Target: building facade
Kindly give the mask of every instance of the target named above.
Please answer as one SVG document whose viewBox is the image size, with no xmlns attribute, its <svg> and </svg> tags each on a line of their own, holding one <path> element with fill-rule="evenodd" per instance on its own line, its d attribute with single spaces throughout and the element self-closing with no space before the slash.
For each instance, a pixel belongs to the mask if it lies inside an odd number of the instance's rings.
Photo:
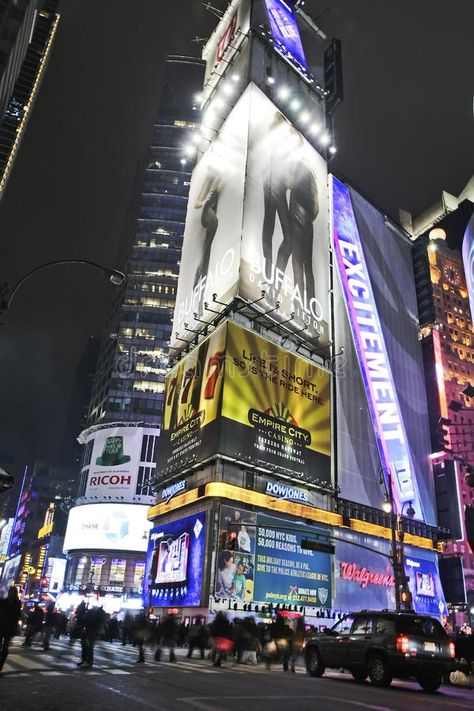
<svg viewBox="0 0 474 711">
<path fill-rule="evenodd" d="M 53 45 L 59 19 L 57 12 L 58 0 L 24 0 L 14 1 L 10 0 L 3 4 L 0 19 L 0 200 L 4 191 L 46 68 Z"/>
<path fill-rule="evenodd" d="M 166 382 L 157 476 L 161 483 L 156 504 L 149 510 L 151 528 L 145 575 L 144 604 L 159 617 L 171 608 L 186 620 L 224 610 L 232 614 L 267 614 L 284 609 L 303 614 L 315 624 L 360 607 L 385 608 L 407 606 L 439 616 L 447 612 L 438 571 L 438 535 L 430 454 L 429 422 L 417 321 L 410 241 L 378 210 L 353 189 L 328 174 L 328 161 L 335 150 L 330 108 L 335 106 L 329 65 L 324 88 L 309 68 L 323 65 L 329 46 L 319 43 L 314 23 L 299 6 L 276 0 L 232 0 L 204 50 L 206 65 L 198 159 L 191 181 L 171 341 L 171 366 Z M 381 510 L 384 497 L 393 506 L 391 515 Z"/>
<path fill-rule="evenodd" d="M 463 569 L 465 585 L 471 600 L 474 593 L 474 531 L 470 512 L 474 510 L 474 479 L 471 475 L 474 462 L 474 354 L 472 310 L 473 298 L 470 247 L 472 236 L 472 217 L 474 210 L 474 191 L 472 180 L 458 198 L 444 192 L 442 201 L 417 219 L 405 217 L 408 227 L 414 237 L 414 260 L 418 294 L 421 342 L 423 346 L 428 398 L 430 407 L 433 460 L 436 477 L 448 478 L 452 470 L 452 484 L 446 491 L 456 506 L 448 506 L 445 501 L 440 502 L 446 518 L 444 524 L 451 529 L 452 539 L 444 545 L 447 558 L 457 558 Z M 462 588 L 451 602 L 462 603 Z"/>
</svg>

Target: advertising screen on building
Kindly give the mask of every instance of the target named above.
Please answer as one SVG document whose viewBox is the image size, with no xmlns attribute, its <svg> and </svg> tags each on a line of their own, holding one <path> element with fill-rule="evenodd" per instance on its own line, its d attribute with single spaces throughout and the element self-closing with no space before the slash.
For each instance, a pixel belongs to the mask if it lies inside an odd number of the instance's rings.
<svg viewBox="0 0 474 711">
<path fill-rule="evenodd" d="M 251 302 L 261 299 L 263 290 L 266 295 L 260 303 L 262 310 L 275 309 L 273 316 L 276 320 L 287 322 L 286 327 L 299 332 L 307 339 L 316 341 L 320 348 L 327 347 L 330 339 L 329 326 L 329 240 L 327 170 L 325 161 L 257 87 L 252 86 L 246 184 L 244 206 L 240 293 Z"/>
<path fill-rule="evenodd" d="M 99 504 L 87 504 L 70 509 L 63 548 L 64 552 L 75 550 L 117 550 L 143 552 L 147 551 L 148 535 L 151 525 L 147 518 L 148 506 L 135 504 Z"/>
<path fill-rule="evenodd" d="M 392 566 L 390 560 L 390 545 L 388 541 L 341 529 L 337 529 L 334 585 L 337 604 L 340 609 L 345 610 L 372 609 L 370 610 L 395 609 L 395 583 Z"/>
<path fill-rule="evenodd" d="M 137 477 L 143 438 L 145 430 L 139 427 L 117 427 L 97 430 L 90 435 L 88 441 L 93 443 L 84 497 L 91 499 L 118 498 L 130 501 L 136 491 Z M 156 435 L 158 430 L 151 430 Z"/>
<path fill-rule="evenodd" d="M 206 531 L 206 513 L 202 512 L 173 522 L 155 527 L 150 532 L 147 556 L 143 598 L 145 606 L 199 606 L 201 602 L 201 586 L 204 560 Z"/>
<path fill-rule="evenodd" d="M 292 6 L 292 0 L 265 0 L 270 26 L 275 42 L 275 47 L 283 57 L 293 63 L 295 62 L 302 68 L 306 69 L 306 60 L 296 19 L 294 8 Z"/>
<path fill-rule="evenodd" d="M 216 311 L 238 294 L 266 312 L 272 309 L 273 318 L 317 343 L 322 350 L 329 345 L 329 241 L 327 168 L 324 160 L 255 85 L 251 84 L 237 102 L 219 133 L 194 169 L 191 183 L 171 345 L 178 348 L 189 336 L 188 329 L 202 328 L 201 321 L 211 321 Z"/>
<path fill-rule="evenodd" d="M 423 614 L 427 614 L 439 617 L 447 614 L 448 612 L 442 587 L 435 555 L 430 559 L 411 555 L 407 550 L 404 561 L 405 573 L 408 578 L 408 584 L 412 597 L 414 610 L 418 613 Z"/>
<path fill-rule="evenodd" d="M 0 564 L 5 562 L 7 556 L 14 522 L 14 518 L 9 518 L 6 523 L 0 531 Z"/>
<path fill-rule="evenodd" d="M 331 483 L 330 374 L 308 360 L 294 354 L 231 322 L 223 324 L 175 367 L 168 376 L 165 393 L 166 397 L 159 456 L 161 472 L 167 473 L 188 464 L 205 459 L 218 453 L 257 464 L 269 464 L 291 473 L 292 477 L 325 485 Z"/>
<path fill-rule="evenodd" d="M 336 329 L 335 340 L 337 349 L 344 345 L 344 357 L 338 365 L 340 369 L 338 385 L 338 448 L 341 466 L 340 485 L 344 496 L 376 506 L 381 506 L 379 479 L 382 471 L 388 487 L 391 477 L 395 502 L 398 512 L 411 503 L 418 519 L 434 524 L 433 487 L 428 457 L 430 449 L 426 395 L 423 373 L 422 355 L 418 339 L 416 300 L 411 262 L 410 244 L 388 229 L 384 215 L 354 191 L 333 178 L 332 183 L 334 248 L 338 274 L 335 290 Z M 348 371 L 353 373 L 351 378 L 345 377 Z M 362 409 L 360 403 L 365 400 L 366 407 Z"/>
<path fill-rule="evenodd" d="M 214 590 L 214 597 L 271 604 L 301 604 L 306 606 L 321 607 L 331 607 L 331 558 L 329 553 L 317 552 L 300 548 L 302 539 L 318 533 L 324 538 L 328 535 L 328 530 L 311 528 L 262 514 L 256 514 L 236 507 L 221 506 L 219 534 L 219 543 Z"/>
</svg>

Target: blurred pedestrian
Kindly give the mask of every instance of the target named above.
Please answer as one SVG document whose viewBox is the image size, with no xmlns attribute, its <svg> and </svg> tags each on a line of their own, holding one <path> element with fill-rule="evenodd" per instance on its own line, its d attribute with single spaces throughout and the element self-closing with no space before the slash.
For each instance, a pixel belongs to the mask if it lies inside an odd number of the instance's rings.
<svg viewBox="0 0 474 711">
<path fill-rule="evenodd" d="M 188 658 L 192 657 L 194 649 L 199 649 L 201 658 L 203 660 L 206 644 L 206 630 L 199 616 L 190 627 L 188 635 L 188 641 L 189 647 L 187 656 Z"/>
<path fill-rule="evenodd" d="M 22 646 L 26 647 L 31 646 L 33 639 L 38 632 L 41 632 L 44 618 L 43 611 L 37 602 L 35 602 L 33 608 L 30 609 L 27 616 L 27 624 L 25 636 L 25 639 Z"/>
<path fill-rule="evenodd" d="M 1 671 L 8 656 L 9 646 L 12 637 L 17 634 L 18 624 L 21 614 L 21 603 L 18 597 L 18 592 L 16 587 L 12 586 L 9 590 L 6 598 L 0 599 L 0 671 Z"/>
<path fill-rule="evenodd" d="M 134 619 L 133 636 L 134 644 L 138 646 L 139 654 L 137 663 L 145 663 L 145 646 L 151 637 L 151 626 L 145 614 L 142 612 L 136 615 Z"/>
<path fill-rule="evenodd" d="M 289 670 L 289 662 L 293 652 L 292 648 L 293 638 L 293 632 L 282 616 L 278 615 L 275 621 L 271 626 L 270 631 L 270 635 L 276 646 L 276 658 L 282 662 L 284 672 Z"/>
<path fill-rule="evenodd" d="M 117 618 L 114 614 L 108 621 L 106 628 L 106 641 L 112 643 L 115 639 L 119 637 L 119 626 Z"/>
<path fill-rule="evenodd" d="M 132 641 L 133 622 L 133 618 L 131 614 L 127 612 L 124 617 L 122 624 L 122 646 L 125 646 L 128 642 Z"/>
<path fill-rule="evenodd" d="M 226 659 L 227 654 L 231 652 L 233 647 L 232 634 L 232 627 L 226 616 L 223 612 L 218 612 L 213 621 L 209 626 L 209 630 L 213 640 L 213 644 L 214 648 L 213 653 L 214 660 L 213 665 L 217 667 L 221 666 L 222 661 Z"/>
<path fill-rule="evenodd" d="M 177 662 L 175 651 L 179 630 L 177 621 L 175 615 L 167 614 L 160 625 L 159 632 L 159 645 L 155 653 L 155 660 L 160 662 L 163 648 L 168 648 L 169 652 L 169 662 Z"/>
<path fill-rule="evenodd" d="M 53 632 L 56 620 L 55 611 L 54 613 L 55 603 L 51 601 L 47 606 L 44 616 L 43 646 L 43 650 L 48 651 L 50 647 L 50 639 Z"/>
<path fill-rule="evenodd" d="M 82 668 L 92 668 L 94 660 L 94 646 L 101 629 L 105 622 L 105 614 L 101 606 L 87 609 L 83 621 L 81 636 L 81 660 L 77 665 Z"/>
</svg>

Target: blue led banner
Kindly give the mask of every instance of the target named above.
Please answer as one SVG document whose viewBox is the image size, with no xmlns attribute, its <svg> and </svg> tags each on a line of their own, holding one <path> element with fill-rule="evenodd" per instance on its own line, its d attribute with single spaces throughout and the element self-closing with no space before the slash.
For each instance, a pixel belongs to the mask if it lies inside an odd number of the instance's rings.
<svg viewBox="0 0 474 711">
<path fill-rule="evenodd" d="M 392 491 L 397 511 L 401 513 L 404 504 L 411 502 L 417 519 L 426 520 L 417 484 L 415 471 L 410 453 L 382 328 L 351 200 L 349 189 L 333 177 L 332 184 L 334 250 L 341 280 L 353 336 L 377 443 L 378 450 L 387 485 L 392 481 Z"/>
<path fill-rule="evenodd" d="M 198 606 L 201 602 L 201 586 L 205 547 L 205 530 L 206 512 L 197 514 L 155 527 L 150 532 L 143 592 L 144 606 Z"/>
<path fill-rule="evenodd" d="M 404 560 L 405 572 L 408 578 L 408 584 L 412 597 L 414 610 L 420 614 L 427 614 L 438 617 L 449 614 L 448 612 L 442 588 L 437 565 L 435 560 L 428 560 L 417 557 L 406 555 Z"/>
<path fill-rule="evenodd" d="M 295 60 L 300 67 L 306 70 L 307 68 L 306 60 L 295 15 L 295 12 L 291 4 L 291 0 L 265 0 L 271 29 L 275 42 L 275 47 L 286 59 Z"/>
</svg>

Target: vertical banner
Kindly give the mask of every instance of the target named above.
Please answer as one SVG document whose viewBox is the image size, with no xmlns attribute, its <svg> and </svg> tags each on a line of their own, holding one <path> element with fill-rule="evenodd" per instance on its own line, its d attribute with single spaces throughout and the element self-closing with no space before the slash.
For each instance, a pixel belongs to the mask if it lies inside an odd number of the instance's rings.
<svg viewBox="0 0 474 711">
<path fill-rule="evenodd" d="M 417 482 L 416 474 L 407 441 L 406 433 L 382 328 L 353 208 L 349 188 L 333 177 L 332 184 L 334 249 L 355 345 L 366 392 L 367 401 L 373 424 L 380 458 L 388 486 L 392 483 L 392 489 L 398 512 L 402 511 L 403 504 L 410 502 L 415 510 L 417 519 L 426 520 Z"/>
<path fill-rule="evenodd" d="M 287 328 L 297 331 L 323 348 L 329 345 L 329 241 L 327 167 L 325 161 L 273 104 L 256 86 L 252 85 L 249 142 L 245 196 L 240 287 L 240 293 L 250 301 L 260 300 L 259 305 L 266 311 L 274 308 L 272 316 L 277 320 L 286 321 Z M 262 290 L 266 296 L 261 300 Z"/>
<path fill-rule="evenodd" d="M 408 578 L 408 585 L 412 595 L 413 607 L 416 612 L 422 614 L 427 614 L 439 617 L 449 614 L 446 604 L 439 574 L 437 563 L 434 557 L 430 560 L 406 554 L 404 561 L 405 573 Z"/>
</svg>

